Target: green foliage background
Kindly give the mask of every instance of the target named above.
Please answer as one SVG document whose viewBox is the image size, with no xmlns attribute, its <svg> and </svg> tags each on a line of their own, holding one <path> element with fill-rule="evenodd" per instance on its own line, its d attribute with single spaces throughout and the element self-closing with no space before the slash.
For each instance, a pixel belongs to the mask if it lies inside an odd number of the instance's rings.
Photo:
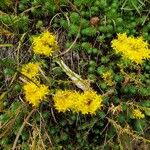
<svg viewBox="0 0 150 150">
<path fill-rule="evenodd" d="M 135 65 L 130 62 L 122 60 L 120 56 L 115 54 L 111 47 L 110 41 L 116 37 L 116 33 L 126 33 L 132 36 L 143 36 L 146 41 L 150 42 L 150 4 L 149 0 L 56 0 L 22 0 L 18 1 L 4 0 L 0 0 L 0 31 L 1 35 L 0 44 L 0 126 L 0 149 L 7 150 L 11 149 L 22 126 L 23 128 L 17 141 L 16 149 L 29 150 L 48 149 L 80 149 L 91 150 L 102 149 L 107 150 L 112 149 L 116 150 L 129 149 L 150 149 L 150 80 L 150 61 L 146 60 L 142 65 Z M 42 58 L 37 58 L 31 54 L 31 36 L 40 33 L 46 29 L 48 29 L 57 35 L 60 47 L 60 51 L 64 51 L 68 48 L 75 42 L 70 51 L 61 56 L 61 57 L 72 70 L 81 75 L 83 79 L 88 79 L 92 81 L 91 87 L 101 94 L 105 93 L 104 102 L 104 106 L 102 110 L 97 112 L 95 116 L 76 114 L 70 112 L 64 113 L 58 113 L 53 107 L 50 101 L 43 102 L 38 110 L 33 111 L 34 109 L 22 100 L 22 92 L 18 69 L 21 65 L 31 60 L 39 60 Z M 52 90 L 59 88 L 75 89 L 76 88 L 68 79 L 66 75 L 53 59 L 45 59 L 45 70 L 49 76 L 50 86 Z M 131 110 L 136 107 L 140 108 L 145 114 L 145 119 L 133 119 Z M 108 71 L 112 73 L 113 86 L 109 86 L 101 76 Z M 90 19 L 96 16 L 100 19 L 98 24 L 94 25 L 90 25 Z M 31 112 L 34 114 L 27 120 Z M 121 106 L 121 111 L 116 107 Z"/>
</svg>

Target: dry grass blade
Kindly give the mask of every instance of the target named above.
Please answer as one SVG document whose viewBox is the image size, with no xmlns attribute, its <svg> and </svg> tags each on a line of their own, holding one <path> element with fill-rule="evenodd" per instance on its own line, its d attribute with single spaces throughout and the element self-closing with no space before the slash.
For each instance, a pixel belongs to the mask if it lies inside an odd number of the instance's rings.
<svg viewBox="0 0 150 150">
<path fill-rule="evenodd" d="M 80 25 L 76 38 L 75 39 L 68 49 L 56 56 L 53 57 L 56 58 L 61 56 L 69 52 L 76 42 L 79 37 L 81 28 L 81 27 Z"/>
<path fill-rule="evenodd" d="M 13 47 L 13 45 L 11 44 L 0 44 L 0 47 Z"/>
<path fill-rule="evenodd" d="M 19 130 L 14 142 L 12 149 L 13 150 L 15 150 L 17 143 L 18 140 L 20 135 L 21 135 L 21 133 L 26 124 L 26 123 L 34 112 L 37 110 L 35 109 L 33 109 L 28 115 L 25 119 L 20 129 Z"/>
<path fill-rule="evenodd" d="M 24 34 L 22 34 L 21 38 L 20 38 L 18 46 L 16 50 L 17 52 L 16 56 L 17 66 L 17 70 L 19 67 L 19 58 L 21 45 L 22 44 L 26 34 L 25 32 Z"/>
<path fill-rule="evenodd" d="M 59 65 L 63 70 L 69 77 L 76 86 L 84 91 L 85 90 L 90 90 L 91 89 L 89 81 L 87 81 L 83 80 L 80 76 L 71 70 L 62 60 L 58 60 L 57 62 Z"/>
<path fill-rule="evenodd" d="M 118 124 L 117 123 L 117 122 L 112 119 L 111 119 L 107 117 L 108 121 L 115 127 L 117 133 L 118 132 L 117 136 L 118 135 L 120 135 L 124 134 L 124 133 L 129 135 L 135 139 L 138 140 L 148 143 L 150 143 L 150 140 L 147 139 L 134 133 L 130 128 L 123 128 Z"/>
<path fill-rule="evenodd" d="M 8 136 L 7 135 L 11 129 L 15 122 L 18 116 L 22 110 L 22 109 L 24 106 L 25 105 L 20 105 L 22 106 L 18 107 L 14 115 L 11 115 L 10 119 L 6 122 L 0 126 L 0 129 L 4 129 L 0 132 L 2 132 L 0 135 L 0 139 L 4 137 L 4 136 Z M 5 112 L 8 113 L 8 114 L 12 112 L 9 112 L 9 110 Z"/>
</svg>

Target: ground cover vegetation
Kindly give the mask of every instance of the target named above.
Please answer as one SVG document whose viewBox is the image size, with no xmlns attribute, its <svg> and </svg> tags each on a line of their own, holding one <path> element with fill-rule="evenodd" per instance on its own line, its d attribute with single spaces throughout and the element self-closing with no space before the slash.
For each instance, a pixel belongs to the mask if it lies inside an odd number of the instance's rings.
<svg viewBox="0 0 150 150">
<path fill-rule="evenodd" d="M 22 0 L 18 1 L 6 0 L 0 0 L 0 149 L 7 150 L 66 150 L 112 150 L 150 150 L 150 44 L 150 0 Z"/>
</svg>

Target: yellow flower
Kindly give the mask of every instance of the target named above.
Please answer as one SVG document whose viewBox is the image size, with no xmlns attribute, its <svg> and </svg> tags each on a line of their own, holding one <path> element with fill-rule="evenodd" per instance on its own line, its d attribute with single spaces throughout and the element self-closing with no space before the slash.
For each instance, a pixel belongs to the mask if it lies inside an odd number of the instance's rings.
<svg viewBox="0 0 150 150">
<path fill-rule="evenodd" d="M 134 38 L 136 37 L 127 37 L 126 33 L 122 33 L 124 34 L 120 34 L 116 35 L 119 37 L 116 39 L 112 40 L 112 47 L 116 52 L 117 53 L 121 53 L 122 57 L 125 59 L 130 59 L 131 61 L 136 63 L 139 64 L 143 63 L 143 60 L 148 59 L 150 58 L 150 49 L 148 48 L 149 46 L 148 42 L 145 42 L 142 37 Z"/>
<path fill-rule="evenodd" d="M 40 63 L 34 62 L 36 63 L 30 62 L 29 63 L 22 66 L 21 71 L 22 74 L 31 79 L 37 77 L 39 72 Z"/>
<path fill-rule="evenodd" d="M 133 118 L 140 119 L 144 118 L 146 116 L 138 109 L 134 109 L 132 113 L 133 113 Z"/>
<path fill-rule="evenodd" d="M 74 100 L 76 93 L 74 91 L 68 90 L 63 91 L 61 90 L 57 90 L 53 98 L 55 108 L 60 112 L 64 112 L 69 111 L 71 110 L 74 104 Z"/>
<path fill-rule="evenodd" d="M 31 104 L 36 107 L 39 106 L 40 102 L 44 100 L 49 93 L 49 91 L 48 86 L 46 86 L 43 84 L 37 84 L 37 85 L 32 82 L 28 82 L 27 84 L 23 85 L 23 88 L 26 101 L 27 101 Z"/>
<path fill-rule="evenodd" d="M 52 55 L 54 52 L 55 51 L 58 49 L 58 43 L 57 43 L 55 35 L 54 35 L 51 33 L 47 31 L 44 32 L 37 37 L 33 37 L 33 41 L 32 46 L 33 46 L 33 50 L 35 54 L 39 54 L 47 56 L 52 56 Z"/>
<path fill-rule="evenodd" d="M 74 107 L 76 108 L 74 108 L 76 112 L 81 112 L 83 114 L 91 114 L 91 115 L 96 113 L 96 111 L 102 107 L 102 96 L 97 94 L 95 91 L 85 91 L 85 92 L 81 94 L 75 102 Z"/>
</svg>

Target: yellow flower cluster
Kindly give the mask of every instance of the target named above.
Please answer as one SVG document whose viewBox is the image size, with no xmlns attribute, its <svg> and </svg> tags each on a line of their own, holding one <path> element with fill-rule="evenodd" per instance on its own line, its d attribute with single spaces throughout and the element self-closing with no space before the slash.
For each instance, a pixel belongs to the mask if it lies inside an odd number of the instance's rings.
<svg viewBox="0 0 150 150">
<path fill-rule="evenodd" d="M 60 90 L 58 90 L 55 94 L 55 96 L 53 98 L 55 104 L 55 108 L 60 112 L 63 112 L 70 111 L 70 108 L 72 108 L 74 99 L 76 94 L 78 94 L 73 92 L 74 91 L 68 90 L 64 90 L 66 91 Z"/>
<path fill-rule="evenodd" d="M 49 93 L 49 91 L 48 86 L 43 85 L 45 84 L 40 84 L 39 79 L 39 71 L 40 63 L 36 62 L 32 63 L 34 62 L 30 62 L 27 64 L 23 65 L 21 69 L 21 73 L 30 79 L 31 79 L 31 81 L 27 80 L 27 81 L 28 82 L 23 84 L 23 89 L 26 102 L 27 101 L 31 104 L 36 107 L 39 106 L 40 102 L 46 98 L 46 95 L 50 94 Z"/>
<path fill-rule="evenodd" d="M 134 109 L 132 113 L 133 113 L 133 118 L 140 119 L 144 118 L 146 116 L 138 109 Z"/>
<path fill-rule="evenodd" d="M 49 92 L 48 86 L 44 85 L 45 84 L 40 84 L 39 78 L 40 79 L 39 75 L 40 67 L 41 64 L 37 62 L 33 63 L 34 62 L 30 62 L 27 64 L 23 65 L 21 69 L 21 73 L 26 77 L 28 78 L 26 79 L 31 79 L 31 81 L 27 80 L 27 81 L 28 82 L 23 84 L 24 95 L 26 100 L 34 106 L 39 106 L 40 102 L 45 99 Z M 32 44 L 33 50 L 35 54 L 39 54 L 47 56 L 51 56 L 54 52 L 54 51 L 58 49 L 58 43 L 57 43 L 55 35 L 47 31 L 44 32 L 38 36 L 37 37 L 33 37 L 33 42 Z"/>
<path fill-rule="evenodd" d="M 58 49 L 58 43 L 57 43 L 55 35 L 54 35 L 51 33 L 47 31 L 44 32 L 38 36 L 37 37 L 33 37 L 33 42 L 32 44 L 34 53 L 37 54 L 48 56 L 52 56 L 52 55 L 54 52 L 55 51 Z"/>
<path fill-rule="evenodd" d="M 140 64 L 144 61 L 142 60 L 149 59 L 150 57 L 150 52 L 149 45 L 148 43 L 144 41 L 142 37 L 134 38 L 136 37 L 127 37 L 126 33 L 122 33 L 124 34 L 118 34 L 117 37 L 118 35 L 117 39 L 112 40 L 112 47 L 116 52 L 117 53 L 121 53 L 121 54 L 124 59 L 128 59 L 135 63 Z"/>
<path fill-rule="evenodd" d="M 81 112 L 83 114 L 95 114 L 96 111 L 102 107 L 102 96 L 97 94 L 95 91 L 85 91 L 82 95 L 81 93 L 81 98 L 80 96 L 78 100 L 75 104 L 75 110 L 77 110 L 77 112 Z"/>
<path fill-rule="evenodd" d="M 44 99 L 47 97 L 45 96 L 49 94 L 49 91 L 48 86 L 43 85 L 45 84 L 36 84 L 32 82 L 29 82 L 23 86 L 24 93 L 26 101 L 27 101 L 31 104 L 36 107 L 39 106 L 40 102 Z"/>
<path fill-rule="evenodd" d="M 40 63 L 36 62 L 32 63 L 34 62 L 29 62 L 29 63 L 22 66 L 21 71 L 22 74 L 30 79 L 33 79 L 39 75 L 39 71 Z"/>
<path fill-rule="evenodd" d="M 55 94 L 53 98 L 55 108 L 60 112 L 72 111 L 75 112 L 81 112 L 83 114 L 95 114 L 97 110 L 101 108 L 102 106 L 102 96 L 97 94 L 95 91 L 85 91 L 84 93 L 80 93 L 75 91 L 65 90 L 66 91 L 58 90 Z"/>
</svg>

